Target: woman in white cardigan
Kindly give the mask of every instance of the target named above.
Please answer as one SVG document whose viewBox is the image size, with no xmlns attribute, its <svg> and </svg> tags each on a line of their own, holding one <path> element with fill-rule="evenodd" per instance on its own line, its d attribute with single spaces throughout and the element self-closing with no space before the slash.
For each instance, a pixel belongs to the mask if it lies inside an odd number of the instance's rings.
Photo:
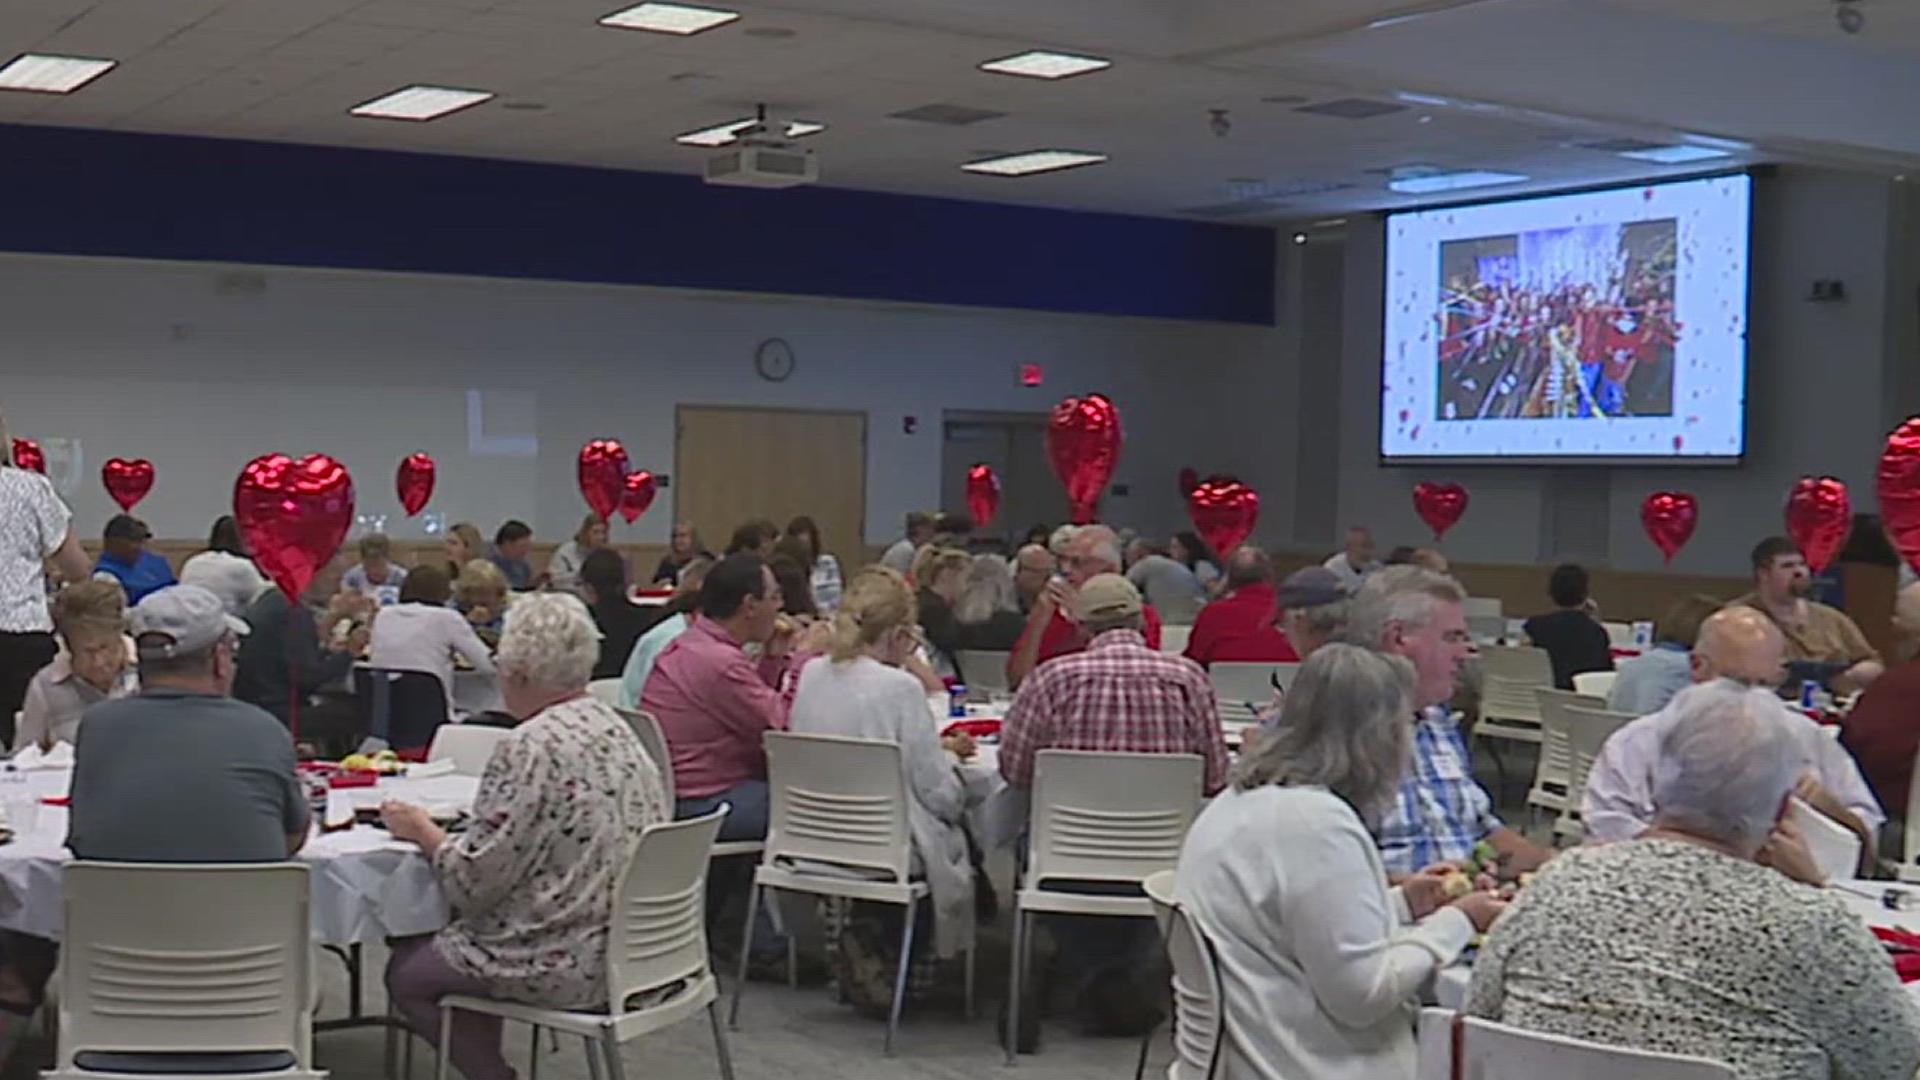
<svg viewBox="0 0 1920 1080">
<path fill-rule="evenodd" d="M 1448 904 L 1443 880 L 1450 867 L 1429 867 L 1392 890 L 1367 825 L 1390 805 L 1409 763 L 1414 675 L 1406 660 L 1336 643 L 1314 651 L 1289 688 L 1276 730 L 1236 765 L 1233 785 L 1206 806 L 1187 837 L 1178 866 L 1176 895 L 1212 944 L 1220 963 L 1225 997 L 1224 1077 L 1249 1080 L 1412 1080 L 1417 1062 L 1413 1035 L 1418 989 L 1436 969 L 1454 961 L 1477 930 L 1484 931 L 1505 906 L 1494 893 L 1475 892 Z"/>
<path fill-rule="evenodd" d="M 923 873 L 930 892 L 936 954 L 946 959 L 971 946 L 974 934 L 973 875 L 963 826 L 964 792 L 954 756 L 945 748 L 927 704 L 927 695 L 941 684 L 915 655 L 919 642 L 914 595 L 899 572 L 873 565 L 861 571 L 849 582 L 834 620 L 830 655 L 813 659 L 802 669 L 790 714 L 791 731 L 881 740 L 899 744 L 909 800 L 908 814 L 916 872 Z"/>
</svg>

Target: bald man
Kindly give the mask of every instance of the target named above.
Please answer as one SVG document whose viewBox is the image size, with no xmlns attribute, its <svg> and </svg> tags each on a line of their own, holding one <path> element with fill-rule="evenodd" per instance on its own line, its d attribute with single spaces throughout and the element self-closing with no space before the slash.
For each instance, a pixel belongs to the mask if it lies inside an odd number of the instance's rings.
<svg viewBox="0 0 1920 1080">
<path fill-rule="evenodd" d="M 1684 691 L 1660 711 L 1629 723 L 1609 738 L 1590 772 L 1581 811 L 1590 842 L 1606 842 L 1634 837 L 1652 825 L 1655 815 L 1652 796 L 1662 740 L 1677 717 L 1679 705 L 1690 691 Z M 1798 795 L 1816 808 L 1862 838 L 1862 862 L 1873 858 L 1877 830 L 1887 819 L 1851 755 L 1804 716 L 1781 703 L 1780 720 L 1791 728 L 1803 770 Z M 1723 609 L 1703 622 L 1690 659 L 1695 684 L 1724 680 L 1771 690 L 1783 679 L 1786 641 L 1767 615 L 1744 604 Z"/>
<path fill-rule="evenodd" d="M 1090 637 L 1070 613 L 1078 609 L 1072 601 L 1081 585 L 1098 574 L 1121 572 L 1121 546 L 1116 533 L 1102 524 L 1077 527 L 1063 545 L 1059 566 L 1066 580 L 1050 580 L 1029 612 L 1027 623 L 1007 662 L 1009 685 L 1015 689 L 1040 662 L 1086 650 Z M 1159 650 L 1161 640 L 1161 619 L 1151 604 L 1144 607 L 1144 635 L 1149 648 Z"/>
<path fill-rule="evenodd" d="M 1920 751 L 1920 655 L 1889 669 L 1864 692 L 1849 715 L 1841 737 L 1842 745 L 1861 762 L 1869 784 L 1893 821 L 1903 822 L 1908 811 L 1909 793 L 1916 753 Z M 1909 643 L 1920 639 L 1920 584 L 1910 584 L 1899 592 L 1893 621 L 1898 638 Z"/>
</svg>

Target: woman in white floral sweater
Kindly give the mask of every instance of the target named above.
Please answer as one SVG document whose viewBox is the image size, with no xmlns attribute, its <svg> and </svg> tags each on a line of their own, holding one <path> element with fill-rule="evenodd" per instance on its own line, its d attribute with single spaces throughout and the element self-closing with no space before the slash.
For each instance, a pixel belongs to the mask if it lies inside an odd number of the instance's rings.
<svg viewBox="0 0 1920 1080">
<path fill-rule="evenodd" d="M 418 807 L 389 799 L 381 811 L 394 837 L 414 842 L 433 863 L 456 919 L 434 937 L 397 948 L 386 972 L 390 999 L 411 1027 L 430 1041 L 438 1040 L 438 998 L 459 993 L 570 1008 L 605 1003 L 605 945 L 614 897 L 645 826 L 670 819 L 659 770 L 624 719 L 584 690 L 598 653 L 598 630 L 584 605 L 570 594 L 548 593 L 526 596 L 509 611 L 497 656 L 502 696 L 510 713 L 523 721 L 496 749 L 481 778 L 468 831 L 448 836 Z M 470 1080 L 510 1080 L 514 1074 L 501 1055 L 501 1021 L 459 1012 L 452 1027 L 450 1061 Z"/>
</svg>

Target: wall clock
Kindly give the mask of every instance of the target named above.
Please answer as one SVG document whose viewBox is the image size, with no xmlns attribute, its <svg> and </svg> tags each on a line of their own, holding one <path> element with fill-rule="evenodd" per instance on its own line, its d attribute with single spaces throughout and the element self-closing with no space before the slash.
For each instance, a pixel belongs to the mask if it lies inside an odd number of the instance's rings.
<svg viewBox="0 0 1920 1080">
<path fill-rule="evenodd" d="M 793 373 L 795 361 L 793 349 L 785 340 L 778 338 L 768 338 L 756 347 L 754 357 L 755 369 L 760 378 L 773 382 L 784 382 Z"/>
</svg>

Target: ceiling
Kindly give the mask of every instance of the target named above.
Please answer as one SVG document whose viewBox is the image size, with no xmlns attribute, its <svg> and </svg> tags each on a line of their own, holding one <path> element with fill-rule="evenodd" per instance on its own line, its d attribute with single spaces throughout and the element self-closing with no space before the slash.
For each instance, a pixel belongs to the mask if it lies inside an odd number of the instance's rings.
<svg viewBox="0 0 1920 1080">
<path fill-rule="evenodd" d="M 0 55 L 24 51 L 115 58 L 121 66 L 69 96 L 0 92 L 0 121 L 443 153 L 697 174 L 707 152 L 675 145 L 673 135 L 745 116 L 755 103 L 832 125 L 810 140 L 828 185 L 937 196 L 1241 222 L 1303 220 L 1416 202 L 1385 190 L 1384 170 L 1410 165 L 1508 170 L 1533 178 L 1490 194 L 1630 180 L 1678 172 L 1576 144 L 1611 139 L 1670 141 L 1688 132 L 1750 142 L 1754 150 L 1712 165 L 1793 160 L 1896 174 L 1920 165 L 1920 127 L 1909 118 L 1920 93 L 1920 10 L 1888 0 L 1856 0 L 1869 21 L 1857 36 L 1838 30 L 1832 0 L 1582 0 L 870 0 L 716 3 L 744 13 L 738 22 L 688 38 L 602 28 L 595 21 L 633 0 L 7 0 L 0 8 Z M 414 82 L 497 91 L 497 100 L 429 123 L 351 118 L 349 107 Z M 1111 70 L 1052 83 L 978 72 L 977 63 L 1036 46 L 1090 52 L 1114 60 Z M 986 154 L 1052 147 L 1103 151 L 1107 165 L 1017 180 L 964 174 L 957 166 Z M 1005 114 L 958 127 L 896 118 L 892 114 L 935 103 Z M 1352 98 L 1390 107 L 1361 119 L 1299 111 Z M 1227 109 L 1228 134 L 1210 130 L 1211 109 Z"/>
</svg>

